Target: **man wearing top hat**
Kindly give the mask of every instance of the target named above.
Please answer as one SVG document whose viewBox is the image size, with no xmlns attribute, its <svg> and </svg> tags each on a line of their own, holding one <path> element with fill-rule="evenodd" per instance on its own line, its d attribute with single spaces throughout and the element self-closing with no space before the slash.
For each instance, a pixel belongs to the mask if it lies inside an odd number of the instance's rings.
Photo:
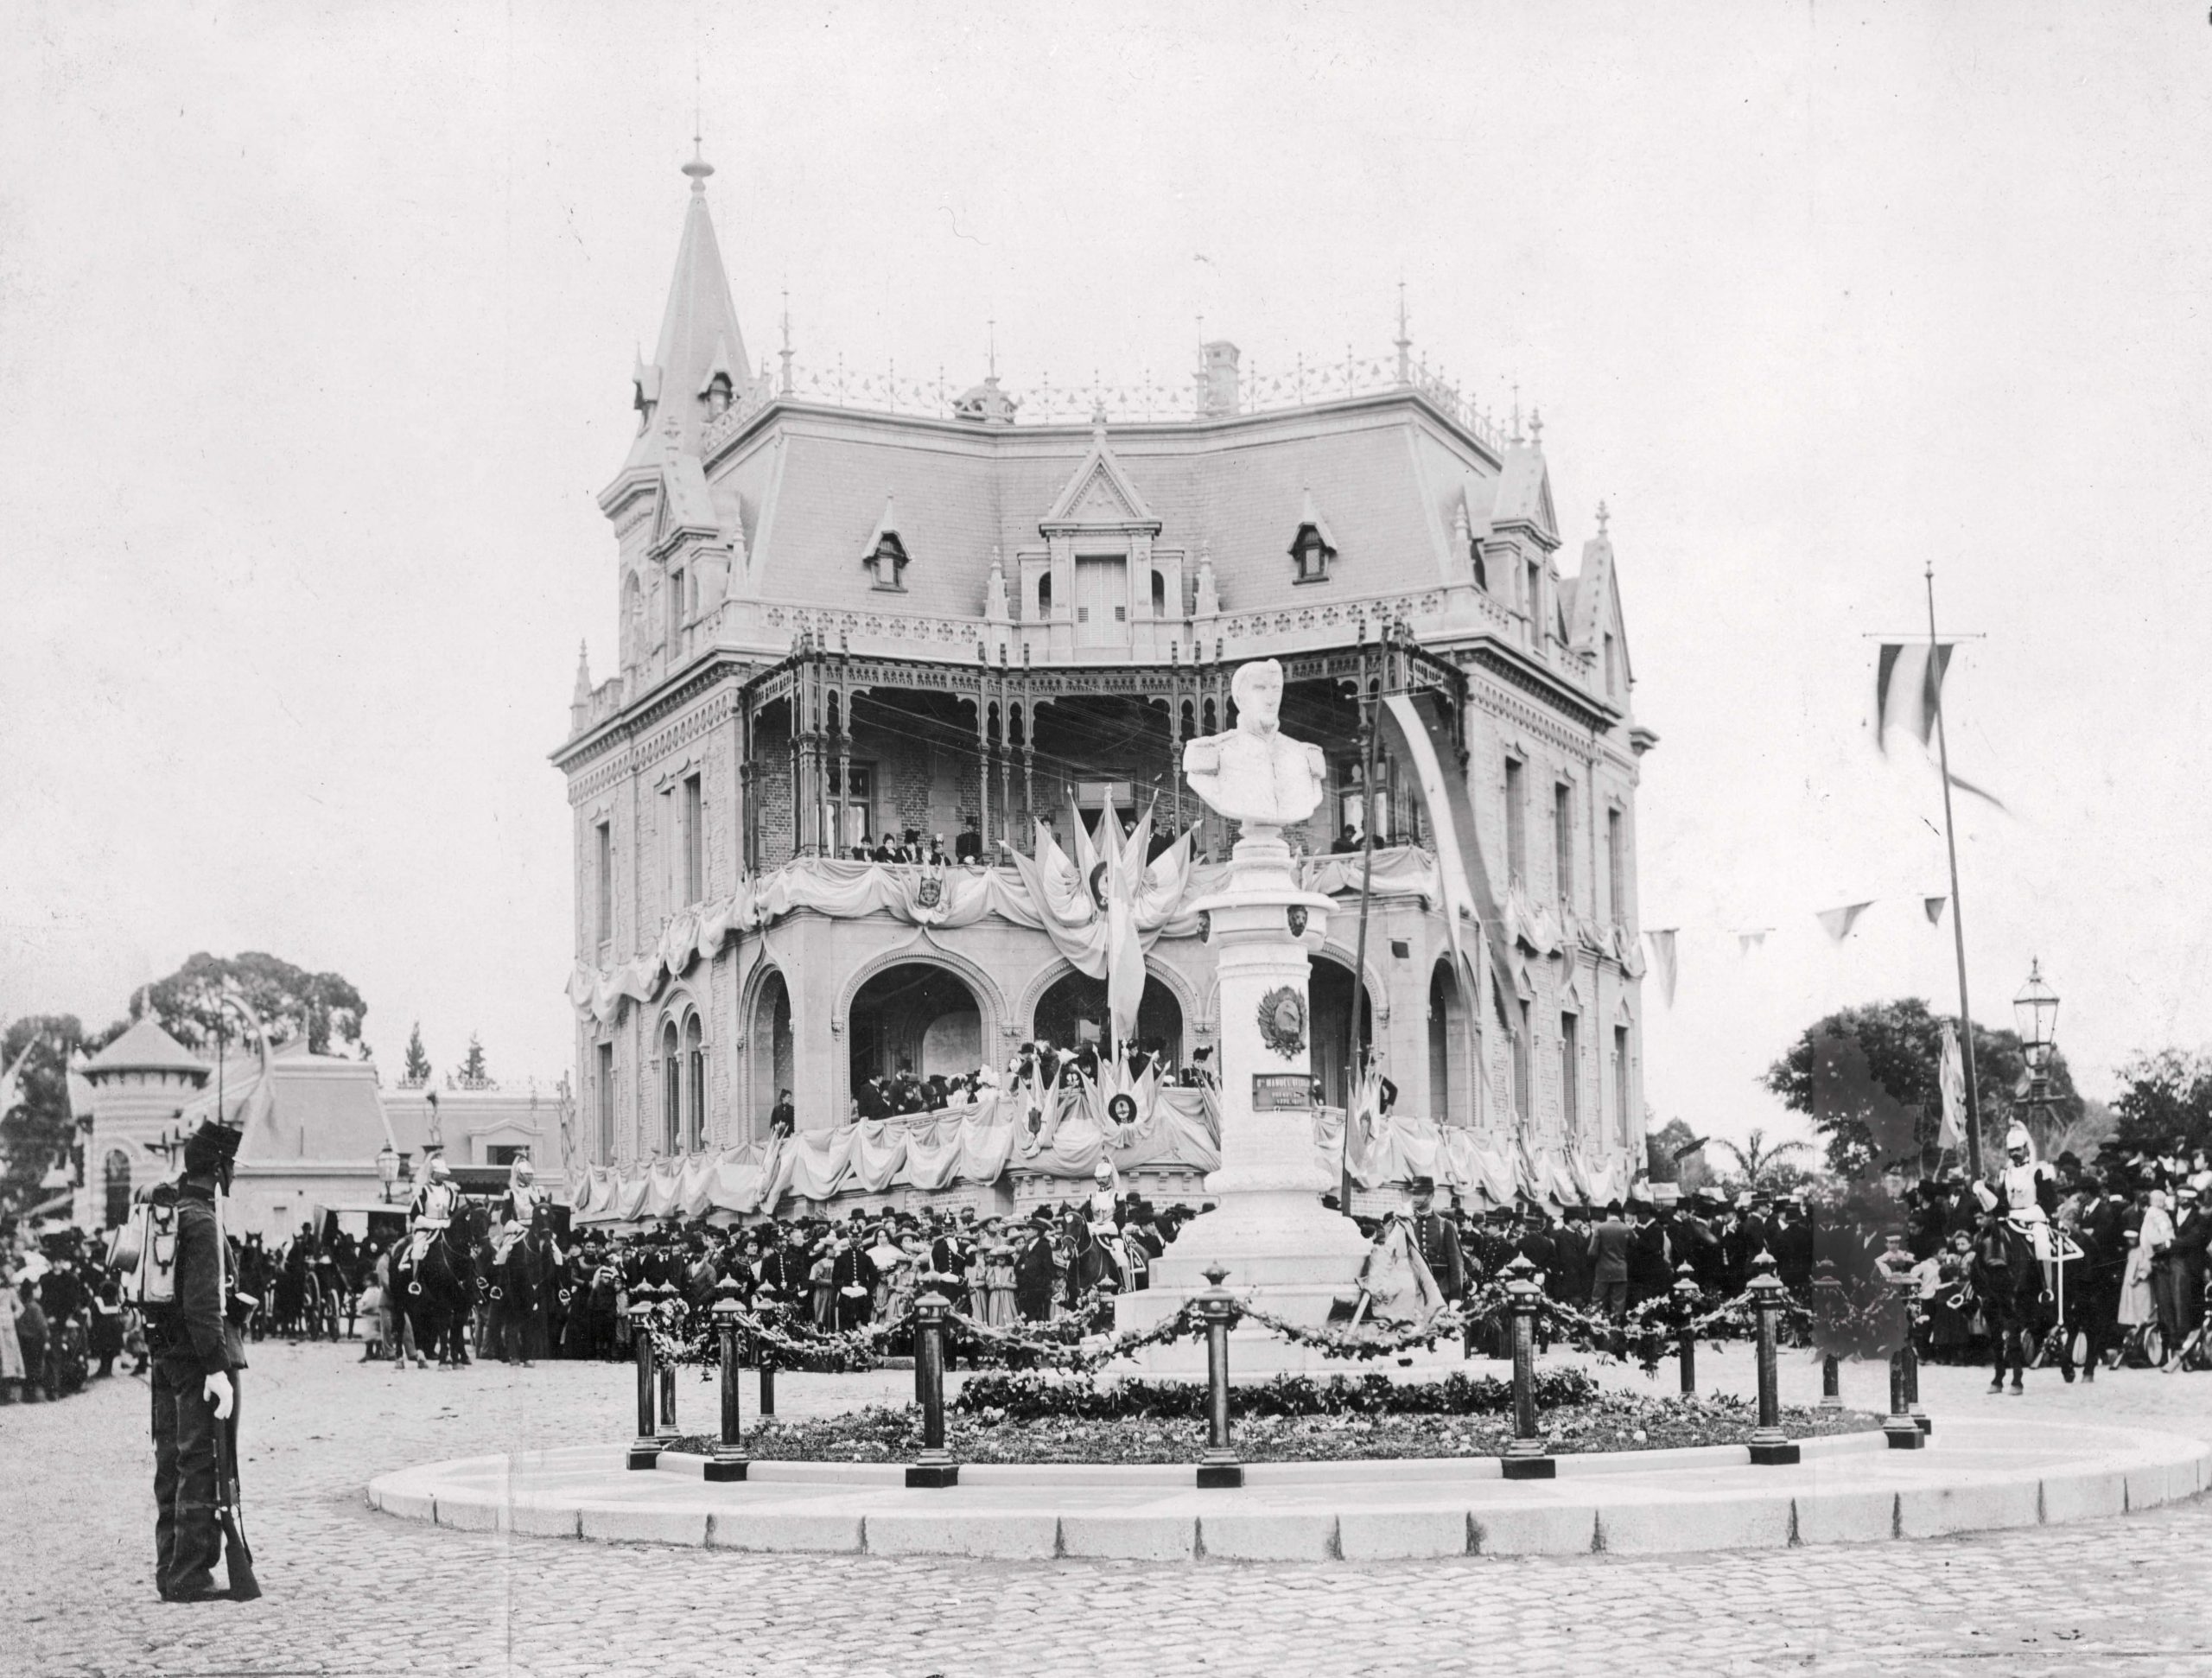
<svg viewBox="0 0 2212 1678">
<path fill-rule="evenodd" d="M 151 1190 L 149 1201 L 176 1209 L 173 1300 L 147 1306 L 144 1326 L 151 1360 L 152 1429 L 156 1457 L 157 1589 L 166 1601 L 189 1602 L 227 1599 L 232 1592 L 215 1587 L 213 1572 L 220 1556 L 218 1427 L 226 1427 L 235 1440 L 236 1371 L 245 1367 L 242 1343 L 229 1318 L 226 1279 L 235 1274 L 235 1260 L 218 1221 L 218 1192 L 227 1185 L 242 1132 L 209 1117 L 183 1145 L 181 1176 Z"/>
</svg>

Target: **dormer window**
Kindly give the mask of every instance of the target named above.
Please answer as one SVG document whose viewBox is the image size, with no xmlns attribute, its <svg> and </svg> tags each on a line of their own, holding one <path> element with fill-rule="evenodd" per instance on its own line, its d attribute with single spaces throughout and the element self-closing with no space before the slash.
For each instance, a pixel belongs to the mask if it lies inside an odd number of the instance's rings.
<svg viewBox="0 0 2212 1678">
<path fill-rule="evenodd" d="M 1295 563 L 1294 581 L 1300 584 L 1326 580 L 1330 563 L 1336 551 L 1327 544 L 1318 530 L 1310 525 L 1302 527 L 1292 552 Z"/>
<path fill-rule="evenodd" d="M 727 374 L 717 372 L 709 382 L 706 394 L 707 414 L 709 419 L 717 419 L 727 413 L 731 404 L 733 391 L 731 380 Z"/>
<path fill-rule="evenodd" d="M 1338 550 L 1326 520 L 1318 509 L 1310 490 L 1304 497 L 1300 520 L 1289 550 L 1294 565 L 1294 582 L 1300 584 L 1325 581 Z"/>
<path fill-rule="evenodd" d="M 874 576 L 874 587 L 880 590 L 903 591 L 902 570 L 909 560 L 896 533 L 887 532 L 880 537 L 868 560 Z"/>
</svg>

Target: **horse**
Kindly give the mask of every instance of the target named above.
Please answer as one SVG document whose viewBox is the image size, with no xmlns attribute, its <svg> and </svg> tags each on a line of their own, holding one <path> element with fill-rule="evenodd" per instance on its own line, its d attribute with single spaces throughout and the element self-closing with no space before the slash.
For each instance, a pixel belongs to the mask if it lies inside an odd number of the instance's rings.
<svg viewBox="0 0 2212 1678">
<path fill-rule="evenodd" d="M 1065 1287 L 1069 1306 L 1077 1306 L 1086 1293 L 1094 1289 L 1108 1294 L 1118 1293 L 1122 1286 L 1122 1268 L 1118 1256 L 1108 1242 L 1100 1238 L 1086 1217 L 1071 1216 L 1064 1230 L 1069 1255 Z M 1100 1308 L 1101 1315 L 1110 1315 L 1110 1307 L 1102 1300 Z"/>
<path fill-rule="evenodd" d="M 2044 1270 L 2029 1235 L 2007 1221 L 1992 1216 L 1974 1238 L 1974 1289 L 1987 1319 L 1994 1344 L 1995 1369 L 1990 1392 L 2002 1391 L 2007 1370 L 2012 1372 L 2012 1391 L 2022 1393 L 2026 1361 L 2040 1342 L 2047 1315 Z"/>
<path fill-rule="evenodd" d="M 417 1347 L 425 1357 L 435 1357 L 446 1367 L 459 1368 L 469 1363 L 465 1329 L 476 1305 L 478 1253 L 487 1222 L 482 1208 L 463 1198 L 442 1230 L 435 1231 L 421 1259 L 404 1268 L 404 1282 L 394 1281 L 402 1288 L 403 1306 L 413 1327 Z"/>
</svg>

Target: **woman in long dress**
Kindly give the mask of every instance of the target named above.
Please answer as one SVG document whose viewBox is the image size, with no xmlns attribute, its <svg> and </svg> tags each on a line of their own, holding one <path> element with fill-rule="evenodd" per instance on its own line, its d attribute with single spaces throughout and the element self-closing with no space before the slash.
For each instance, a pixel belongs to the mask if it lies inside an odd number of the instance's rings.
<svg viewBox="0 0 2212 1678">
<path fill-rule="evenodd" d="M 1010 1326 L 1016 1323 L 1014 1249 L 1001 1235 L 993 1243 L 986 1268 L 988 1323 L 995 1326 Z"/>
<path fill-rule="evenodd" d="M 2149 1190 L 2142 1219 L 2124 1268 L 2117 1319 L 2121 1327 L 2137 1327 L 2157 1320 L 2158 1314 L 2153 1286 L 2154 1262 L 2172 1243 L 2174 1230 L 2163 1191 Z"/>
<path fill-rule="evenodd" d="M 1444 1303 L 1440 1287 L 1414 1242 L 1411 1229 L 1402 1211 L 1393 1211 L 1382 1224 L 1363 1262 L 1358 1282 L 1364 1299 L 1364 1309 L 1355 1313 L 1378 1322 L 1425 1323 Z"/>
</svg>

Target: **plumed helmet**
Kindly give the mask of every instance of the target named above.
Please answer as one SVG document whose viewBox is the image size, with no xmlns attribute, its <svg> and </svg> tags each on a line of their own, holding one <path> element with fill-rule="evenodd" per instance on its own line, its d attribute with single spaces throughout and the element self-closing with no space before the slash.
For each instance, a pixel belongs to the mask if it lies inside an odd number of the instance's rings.
<svg viewBox="0 0 2212 1678">
<path fill-rule="evenodd" d="M 431 1155 L 428 1162 L 428 1170 L 432 1181 L 449 1180 L 451 1174 L 451 1168 L 442 1154 Z"/>
<path fill-rule="evenodd" d="M 2026 1155 L 2032 1159 L 2034 1150 L 2031 1138 L 2024 1127 L 2016 1122 L 2010 1127 L 2005 1138 L 2005 1147 L 2008 1154 Z"/>
</svg>

